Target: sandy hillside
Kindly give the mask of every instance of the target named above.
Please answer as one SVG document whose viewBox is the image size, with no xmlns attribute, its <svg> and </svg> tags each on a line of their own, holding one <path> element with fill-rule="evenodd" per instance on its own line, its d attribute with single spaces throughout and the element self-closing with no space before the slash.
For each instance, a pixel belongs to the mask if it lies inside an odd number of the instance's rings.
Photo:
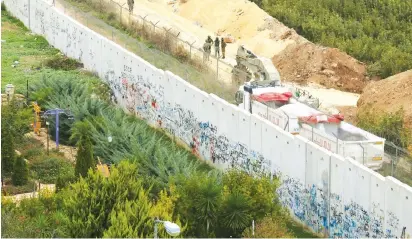
<svg viewBox="0 0 412 239">
<path fill-rule="evenodd" d="M 177 4 L 178 8 L 175 6 L 179 15 L 196 22 L 200 22 L 204 28 L 217 32 L 229 33 L 235 37 L 239 44 L 244 44 L 258 55 L 273 58 L 274 65 L 278 68 L 283 79 L 301 83 L 312 82 L 317 83 L 329 88 L 333 88 L 356 93 L 360 93 L 368 80 L 365 76 L 367 66 L 337 49 L 327 48 L 313 44 L 297 34 L 294 30 L 287 27 L 280 22 L 269 15 L 252 2 L 245 0 L 189 0 L 185 3 Z"/>
<path fill-rule="evenodd" d="M 412 70 L 410 70 L 405 72 L 395 75 L 380 81 L 372 82 L 365 87 L 364 92 L 361 96 L 358 102 L 358 112 L 367 109 L 371 109 L 376 110 L 379 112 L 395 112 L 401 107 L 403 107 L 405 114 L 405 122 L 408 127 L 412 128 Z"/>
<path fill-rule="evenodd" d="M 135 0 L 134 14 L 139 15 L 154 23 L 159 27 L 172 28 L 175 32 L 179 32 L 179 38 L 190 43 L 195 42 L 194 47 L 201 48 L 205 39 L 209 35 L 215 38 L 218 33 L 225 34 L 230 34 L 236 38 L 236 42 L 228 45 L 226 49 L 226 57 L 225 62 L 234 65 L 236 53 L 239 45 L 243 44 L 257 55 L 272 58 L 275 65 L 279 70 L 282 80 L 296 82 L 301 85 L 311 82 L 323 85 L 325 89 L 320 90 L 307 85 L 306 89 L 320 98 L 324 105 L 339 105 L 356 106 L 356 102 L 359 96 L 340 91 L 331 91 L 326 88 L 333 88 L 357 93 L 361 92 L 365 84 L 365 66 L 349 56 L 335 49 L 324 48 L 313 44 L 270 16 L 256 5 L 246 0 L 188 0 L 184 3 L 178 0 Z M 125 4 L 127 0 L 116 0 L 121 4 Z M 333 101 L 338 104 L 331 103 Z"/>
<path fill-rule="evenodd" d="M 366 74 L 366 65 L 358 61 L 357 60 L 336 48 L 327 48 L 316 45 L 310 42 L 305 43 L 289 45 L 286 49 L 279 54 L 274 56 L 272 60 L 274 64 L 278 69 L 283 79 L 300 83 L 313 82 L 320 84 L 326 87 L 338 89 L 349 92 L 361 93 L 368 81 Z"/>
</svg>

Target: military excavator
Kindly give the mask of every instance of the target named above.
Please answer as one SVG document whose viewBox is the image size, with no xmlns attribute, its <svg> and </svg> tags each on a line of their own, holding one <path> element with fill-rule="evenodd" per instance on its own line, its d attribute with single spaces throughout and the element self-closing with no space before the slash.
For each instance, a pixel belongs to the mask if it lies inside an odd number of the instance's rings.
<svg viewBox="0 0 412 239">
<path fill-rule="evenodd" d="M 311 95 L 309 93 L 289 85 L 282 84 L 279 72 L 273 64 L 270 59 L 263 57 L 259 57 L 242 45 L 238 49 L 236 57 L 236 64 L 232 71 L 232 81 L 236 82 L 240 86 L 238 91 L 235 96 L 236 103 L 240 104 L 244 102 L 245 91 L 249 92 L 248 96 L 257 99 L 261 99 L 260 102 L 264 101 L 265 104 L 272 108 L 277 108 L 285 104 L 292 103 L 296 101 L 307 105 L 315 109 L 319 108 L 319 100 Z M 249 98 L 246 102 L 250 102 Z"/>
<path fill-rule="evenodd" d="M 370 168 L 377 169 L 381 167 L 383 162 L 385 139 L 381 138 L 349 124 L 345 122 L 342 114 L 330 115 L 324 113 L 319 110 L 319 99 L 313 97 L 310 93 L 296 87 L 282 83 L 279 72 L 269 59 L 257 56 L 252 52 L 243 46 L 240 46 L 237 53 L 236 60 L 237 63 L 232 72 L 233 80 L 237 81 L 240 86 L 235 96 L 235 100 L 238 107 L 263 118 L 286 131 L 294 135 L 298 134 L 333 152 L 341 155 L 344 157 L 350 157 Z"/>
</svg>

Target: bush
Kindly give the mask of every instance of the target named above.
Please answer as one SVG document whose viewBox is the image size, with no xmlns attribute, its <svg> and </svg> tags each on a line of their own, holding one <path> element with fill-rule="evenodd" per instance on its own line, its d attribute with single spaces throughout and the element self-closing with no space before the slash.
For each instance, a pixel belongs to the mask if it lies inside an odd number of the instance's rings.
<svg viewBox="0 0 412 239">
<path fill-rule="evenodd" d="M 176 58 L 180 61 L 181 61 L 185 62 L 189 60 L 190 56 L 189 57 L 189 52 L 181 45 L 179 44 L 176 48 L 173 53 Z"/>
<path fill-rule="evenodd" d="M 22 153 L 22 156 L 27 159 L 30 160 L 34 158 L 40 157 L 44 155 L 44 148 L 42 147 L 35 147 L 28 149 L 26 152 Z"/>
<path fill-rule="evenodd" d="M 272 16 L 276 18 L 289 27 L 294 29 L 301 35 L 311 41 L 331 47 L 336 47 L 361 61 L 369 64 L 368 74 L 377 75 L 383 78 L 411 69 L 412 65 L 412 39 L 411 22 L 412 2 L 401 0 L 382 0 L 378 1 L 366 0 L 315 0 L 311 1 L 303 0 L 290 1 L 286 0 L 252 0 Z"/>
<path fill-rule="evenodd" d="M 248 238 L 291 238 L 295 237 L 292 232 L 288 230 L 286 223 L 286 218 L 272 217 L 268 216 L 257 222 L 256 221 L 254 235 L 251 227 L 245 230 L 242 236 Z"/>
<path fill-rule="evenodd" d="M 14 138 L 12 132 L 8 123 L 3 124 L 1 131 L 2 136 L 1 139 L 1 170 L 2 176 L 5 176 L 10 175 L 13 171 L 13 169 L 15 161 L 15 155 Z"/>
<path fill-rule="evenodd" d="M 21 186 L 27 184 L 29 176 L 29 171 L 27 166 L 26 161 L 23 157 L 19 156 L 16 160 L 13 171 L 12 180 L 13 185 L 17 186 Z"/>
<path fill-rule="evenodd" d="M 61 191 L 61 190 L 65 188 L 69 185 L 75 182 L 76 182 L 77 177 L 75 176 L 74 171 L 72 168 L 71 170 L 70 170 L 66 172 L 61 172 L 58 176 L 56 180 L 55 186 L 56 188 L 56 193 Z"/>
<path fill-rule="evenodd" d="M 359 112 L 357 115 L 357 126 L 363 129 L 382 137 L 398 146 L 403 148 L 407 148 L 412 142 L 412 133 L 411 129 L 406 128 L 404 124 L 404 112 L 402 108 L 394 113 L 384 113 L 378 112 L 374 110 L 368 106 L 363 107 L 364 111 Z"/>
<path fill-rule="evenodd" d="M 44 151 L 43 148 L 44 147 L 42 142 L 41 141 L 31 137 L 27 137 L 21 144 L 17 145 L 16 144 L 17 149 L 21 154 L 23 157 L 29 160 L 30 160 L 30 158 L 43 154 L 44 153 L 40 151 Z"/>
<path fill-rule="evenodd" d="M 39 179 L 41 183 L 54 184 L 58 178 L 58 176 L 63 172 L 71 171 L 73 167 L 72 164 L 65 159 L 53 155 L 51 156 L 44 156 L 36 159 L 30 162 L 30 168 L 35 174 L 36 179 Z"/>
<path fill-rule="evenodd" d="M 45 201 L 40 198 L 34 198 L 24 199 L 20 202 L 20 206 L 17 208 L 15 203 L 3 203 L 3 199 L 2 201 L 2 237 L 7 238 L 63 238 L 67 237 L 64 226 L 61 224 L 67 219 L 55 208 L 54 197 L 49 200 Z M 7 210 L 3 210 L 4 206 Z"/>
<path fill-rule="evenodd" d="M 45 64 L 48 67 L 57 70 L 62 70 L 67 71 L 74 70 L 79 68 L 83 68 L 83 64 L 71 58 L 59 56 L 57 56 L 55 57 L 47 60 Z"/>
<path fill-rule="evenodd" d="M 8 181 L 5 182 L 6 185 L 2 187 L 2 188 L 4 195 L 15 195 L 20 194 L 33 192 L 33 191 L 37 190 L 37 184 L 33 179 L 26 184 L 21 186 L 16 186 L 12 185 L 10 181 L 6 182 Z"/>
</svg>

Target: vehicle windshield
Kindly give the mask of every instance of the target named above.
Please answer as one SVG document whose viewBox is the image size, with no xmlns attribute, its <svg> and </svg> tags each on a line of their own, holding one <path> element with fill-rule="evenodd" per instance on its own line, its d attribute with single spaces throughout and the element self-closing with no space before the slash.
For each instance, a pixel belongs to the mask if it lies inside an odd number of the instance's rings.
<svg viewBox="0 0 412 239">
<path fill-rule="evenodd" d="M 276 85 L 276 81 L 272 80 L 265 80 L 263 81 L 257 81 L 251 82 L 251 85 L 257 87 L 275 87 Z"/>
</svg>

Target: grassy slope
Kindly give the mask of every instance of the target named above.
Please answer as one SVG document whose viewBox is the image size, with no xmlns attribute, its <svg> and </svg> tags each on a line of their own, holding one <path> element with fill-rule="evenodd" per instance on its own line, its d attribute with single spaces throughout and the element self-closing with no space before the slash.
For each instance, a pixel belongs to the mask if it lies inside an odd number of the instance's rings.
<svg viewBox="0 0 412 239">
<path fill-rule="evenodd" d="M 25 93 L 26 87 L 26 77 L 31 82 L 39 81 L 43 75 L 64 76 L 75 76 L 81 79 L 95 79 L 97 78 L 78 70 L 64 71 L 41 67 L 43 62 L 47 59 L 51 58 L 55 55 L 61 53 L 56 49 L 52 48 L 43 37 L 36 35 L 31 35 L 21 22 L 10 16 L 2 10 L 2 39 L 7 41 L 2 46 L 2 87 L 9 83 L 15 84 L 16 93 Z M 288 227 L 296 236 L 301 238 L 316 237 L 316 236 L 300 225 L 292 221 L 288 221 Z M 13 61 L 16 60 L 20 62 L 19 66 L 15 68 L 11 67 Z M 165 136 L 161 132 L 155 131 L 157 136 L 160 137 Z M 202 168 L 207 170 L 209 166 L 205 164 Z M 189 158 L 194 161 L 195 157 L 192 154 Z M 167 136 L 164 140 L 170 140 Z M 40 68 L 36 70 L 31 70 L 38 67 Z M 29 73 L 26 69 L 30 69 Z"/>
<path fill-rule="evenodd" d="M 38 80 L 44 75 L 62 76 L 74 76 L 86 79 L 97 78 L 91 76 L 87 73 L 76 70 L 70 71 L 56 70 L 44 67 L 43 64 L 46 60 L 54 57 L 60 53 L 58 50 L 50 46 L 46 40 L 41 36 L 37 35 L 32 35 L 22 23 L 16 19 L 9 16 L 4 10 L 1 12 L 2 22 L 1 20 L 2 40 L 7 41 L 2 43 L 2 50 L 1 48 L 2 60 L 1 81 L 2 92 L 4 92 L 4 86 L 10 83 L 15 86 L 15 93 L 26 94 L 26 81 L 28 78 L 29 85 Z M 14 61 L 19 61 L 18 67 L 12 67 Z"/>
</svg>

